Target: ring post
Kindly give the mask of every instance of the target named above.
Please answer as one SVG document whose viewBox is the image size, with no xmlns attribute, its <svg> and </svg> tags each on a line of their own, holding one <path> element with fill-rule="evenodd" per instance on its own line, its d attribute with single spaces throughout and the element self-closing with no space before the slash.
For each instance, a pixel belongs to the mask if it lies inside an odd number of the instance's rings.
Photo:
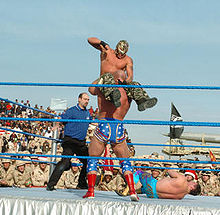
<svg viewBox="0 0 220 215">
<path fill-rule="evenodd" d="M 51 151 L 51 155 L 56 155 L 57 149 L 57 141 L 53 140 L 52 143 Z M 58 128 L 56 128 L 53 132 L 53 138 L 56 139 L 58 138 Z M 50 177 L 55 167 L 55 164 L 53 163 L 50 164 L 50 170 L 49 175 Z M 51 157 L 51 162 L 56 162 L 56 157 Z M 55 124 L 52 126 L 55 126 L 56 122 L 52 123 Z"/>
</svg>

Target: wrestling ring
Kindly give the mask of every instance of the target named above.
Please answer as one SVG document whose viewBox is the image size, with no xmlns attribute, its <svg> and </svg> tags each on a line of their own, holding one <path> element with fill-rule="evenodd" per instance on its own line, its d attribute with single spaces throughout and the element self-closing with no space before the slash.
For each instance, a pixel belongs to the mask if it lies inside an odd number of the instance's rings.
<svg viewBox="0 0 220 215">
<path fill-rule="evenodd" d="M 143 194 L 139 194 L 140 202 L 131 202 L 129 197 L 122 197 L 113 192 L 107 191 L 95 191 L 95 199 L 83 199 L 82 197 L 86 192 L 86 190 L 66 189 L 60 189 L 50 192 L 43 188 L 27 188 L 5 187 L 0 187 L 0 214 L 35 214 L 42 215 L 49 214 L 58 215 L 62 214 L 99 215 L 110 215 L 114 214 L 127 215 L 155 215 L 159 214 L 168 215 L 220 215 L 220 206 L 218 197 L 204 196 L 196 196 L 186 195 L 182 200 L 164 199 L 149 199 Z M 192 126 L 215 127 L 220 127 L 220 122 L 195 122 L 147 120 L 124 120 L 123 124 L 147 125 Z M 126 160 L 137 161 L 160 162 L 199 164 L 220 164 L 220 162 L 212 161 L 195 161 L 177 160 L 155 159 L 121 158 L 103 157 L 96 157 L 97 159 L 108 160 Z M 0 82 L 0 86 L 40 86 L 83 87 L 96 86 L 115 87 L 116 85 L 102 85 L 80 84 L 29 83 L 18 83 Z M 49 114 L 55 118 L 22 118 L 0 117 L 0 121 L 31 121 L 64 122 L 92 122 L 98 123 L 102 121 L 98 120 L 69 120 L 57 119 L 57 115 Z M 32 156 L 39 157 L 50 157 L 53 165 L 55 162 L 55 158 L 60 158 L 64 157 L 71 158 L 90 158 L 85 156 L 72 156 L 56 155 L 55 153 L 51 155 L 4 153 L 0 153 L 0 158 L 12 159 L 11 156 L 16 160 L 26 160 L 22 158 L 15 158 L 15 156 L 23 156 L 28 157 Z M 220 90 L 220 87 L 186 86 L 168 86 L 146 85 L 142 85 L 143 88 L 167 89 Z M 46 137 L 21 131 L 18 131 L 3 127 L 0 127 L 1 130 L 12 132 L 16 132 L 27 135 L 44 138 L 52 140 L 54 146 L 62 140 L 57 139 L 57 135 L 55 131 L 53 138 Z M 219 146 L 172 145 L 169 147 L 179 147 L 220 148 Z M 168 146 L 164 144 L 153 144 L 131 143 L 132 145 L 153 146 Z M 220 171 L 220 169 L 189 169 L 193 170 L 210 171 Z M 177 169 L 177 168 L 161 167 L 146 167 L 157 169 Z M 17 104 L 36 111 L 40 110 L 17 103 Z M 0 97 L 0 100 L 12 103 L 14 102 Z M 133 86 L 117 85 L 119 87 L 141 87 L 139 86 Z M 109 123 L 117 123 L 120 121 L 105 121 Z M 187 170 L 190 168 L 179 168 L 181 170 Z M 41 111 L 43 113 L 48 115 L 48 112 Z M 36 162 L 42 162 L 37 159 Z"/>
</svg>

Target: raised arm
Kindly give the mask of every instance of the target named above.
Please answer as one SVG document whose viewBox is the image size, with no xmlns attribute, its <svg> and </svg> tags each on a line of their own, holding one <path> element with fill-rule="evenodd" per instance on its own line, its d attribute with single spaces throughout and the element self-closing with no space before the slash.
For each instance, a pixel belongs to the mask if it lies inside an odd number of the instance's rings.
<svg viewBox="0 0 220 215">
<path fill-rule="evenodd" d="M 95 48 L 101 51 L 104 51 L 110 49 L 109 45 L 105 42 L 95 37 L 91 37 L 89 38 L 88 39 L 88 43 L 94 47 Z"/>
</svg>

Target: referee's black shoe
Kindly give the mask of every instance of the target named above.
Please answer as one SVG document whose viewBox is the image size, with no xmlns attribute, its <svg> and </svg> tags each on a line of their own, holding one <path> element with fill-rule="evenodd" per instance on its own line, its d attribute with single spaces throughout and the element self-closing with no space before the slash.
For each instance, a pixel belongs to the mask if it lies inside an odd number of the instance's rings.
<svg viewBox="0 0 220 215">
<path fill-rule="evenodd" d="M 51 186 L 47 185 L 46 190 L 48 191 L 50 191 L 57 190 L 53 187 L 55 186 Z"/>
</svg>

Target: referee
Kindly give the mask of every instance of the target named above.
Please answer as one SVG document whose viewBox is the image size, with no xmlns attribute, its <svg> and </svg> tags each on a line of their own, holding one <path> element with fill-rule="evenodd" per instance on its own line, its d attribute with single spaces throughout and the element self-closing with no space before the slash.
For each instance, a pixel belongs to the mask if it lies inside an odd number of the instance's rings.
<svg viewBox="0 0 220 215">
<path fill-rule="evenodd" d="M 89 123 L 79 122 L 64 122 L 64 138 L 62 144 L 63 151 L 62 155 L 69 155 L 71 156 L 75 154 L 78 156 L 88 156 L 88 148 L 85 140 Z M 78 104 L 70 108 L 64 113 L 61 116 L 62 119 L 80 119 L 84 120 L 87 119 L 91 119 L 90 113 L 86 108 L 89 102 L 89 95 L 86 93 L 81 93 L 78 97 Z M 70 169 L 71 163 L 69 158 L 62 158 L 62 160 L 58 162 L 50 178 L 46 189 L 49 191 L 55 190 L 54 185 L 55 187 L 60 178 L 63 172 Z M 79 177 L 77 188 L 80 189 L 87 189 L 88 187 L 86 179 L 86 175 L 87 159 L 79 159 L 83 164 Z"/>
</svg>

